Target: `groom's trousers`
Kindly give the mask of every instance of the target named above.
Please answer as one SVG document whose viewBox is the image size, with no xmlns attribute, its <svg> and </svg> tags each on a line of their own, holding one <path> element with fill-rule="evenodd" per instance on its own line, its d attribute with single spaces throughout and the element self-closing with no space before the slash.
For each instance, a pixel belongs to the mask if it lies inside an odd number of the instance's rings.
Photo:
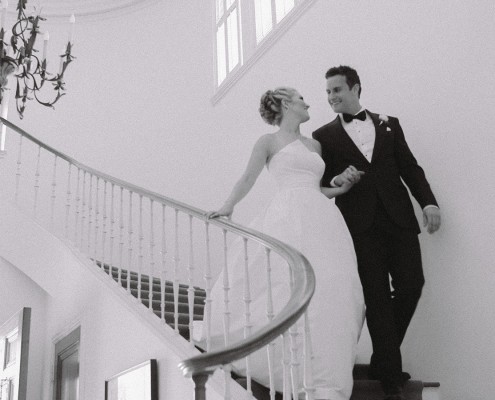
<svg viewBox="0 0 495 400">
<path fill-rule="evenodd" d="M 364 232 L 356 233 L 352 235 L 357 256 L 359 273 L 363 288 L 366 306 L 366 317 L 373 347 L 373 353 L 370 365 L 370 374 L 387 385 L 399 385 L 403 384 L 400 347 L 419 300 L 424 282 L 419 241 L 416 231 L 403 229 L 395 224 L 389 217 L 382 204 L 378 204 L 373 225 Z"/>
</svg>

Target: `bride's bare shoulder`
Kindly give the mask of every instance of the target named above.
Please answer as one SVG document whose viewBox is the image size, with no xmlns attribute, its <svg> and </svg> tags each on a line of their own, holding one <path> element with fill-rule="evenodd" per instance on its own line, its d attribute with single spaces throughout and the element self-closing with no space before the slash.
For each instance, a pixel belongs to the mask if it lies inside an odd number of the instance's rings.
<svg viewBox="0 0 495 400">
<path fill-rule="evenodd" d="M 320 155 L 321 153 L 321 146 L 320 142 L 312 138 L 306 137 L 304 137 L 304 141 L 307 146 L 314 151 L 319 153 Z"/>
</svg>

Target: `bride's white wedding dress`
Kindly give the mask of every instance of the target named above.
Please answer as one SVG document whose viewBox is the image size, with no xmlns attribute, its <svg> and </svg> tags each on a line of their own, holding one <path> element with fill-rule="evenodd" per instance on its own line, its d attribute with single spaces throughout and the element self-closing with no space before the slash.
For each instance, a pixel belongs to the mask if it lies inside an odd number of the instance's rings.
<svg viewBox="0 0 495 400">
<path fill-rule="evenodd" d="M 287 145 L 272 157 L 267 168 L 277 183 L 278 191 L 264 212 L 251 226 L 292 246 L 305 255 L 314 269 L 316 277 L 316 290 L 309 307 L 309 317 L 313 347 L 313 373 L 317 399 L 346 400 L 351 396 L 353 382 L 352 371 L 356 355 L 356 349 L 364 318 L 364 302 L 352 240 L 342 216 L 335 203 L 320 192 L 320 182 L 325 166 L 321 157 L 307 148 L 299 139 Z M 242 298 L 244 290 L 244 252 L 240 240 L 235 251 L 235 245 L 231 248 L 232 256 L 229 268 L 230 294 L 230 344 L 244 338 L 245 314 L 245 304 Z M 260 251 L 249 258 L 252 333 L 267 324 L 267 287 L 265 253 Z M 212 290 L 212 350 L 224 346 L 223 310 L 224 304 L 223 278 L 221 273 Z M 272 289 L 275 312 L 284 306 L 290 294 L 287 265 L 272 258 Z M 269 383 L 266 350 L 262 349 L 250 357 L 250 370 L 252 378 L 268 387 Z M 276 343 L 274 362 L 275 389 L 282 392 L 282 340 Z M 301 381 L 303 376 L 302 339 L 303 324 L 302 319 L 298 322 L 299 338 L 298 354 L 301 368 L 299 374 Z M 245 376 L 245 360 L 234 363 L 234 371 Z"/>
</svg>

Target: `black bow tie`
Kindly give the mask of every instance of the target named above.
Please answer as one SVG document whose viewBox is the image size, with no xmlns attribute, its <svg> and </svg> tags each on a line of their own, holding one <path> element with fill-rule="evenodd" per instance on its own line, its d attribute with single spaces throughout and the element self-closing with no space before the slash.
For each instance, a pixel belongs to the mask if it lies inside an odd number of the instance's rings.
<svg viewBox="0 0 495 400">
<path fill-rule="evenodd" d="M 366 119 L 366 114 L 365 110 L 364 110 L 354 115 L 344 113 L 343 116 L 344 121 L 347 123 L 351 122 L 354 119 L 358 119 L 362 121 L 365 121 Z"/>
</svg>

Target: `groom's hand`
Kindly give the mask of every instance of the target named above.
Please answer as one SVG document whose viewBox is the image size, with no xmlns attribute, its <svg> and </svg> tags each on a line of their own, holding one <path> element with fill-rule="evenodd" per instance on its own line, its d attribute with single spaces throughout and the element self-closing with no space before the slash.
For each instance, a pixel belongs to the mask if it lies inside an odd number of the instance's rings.
<svg viewBox="0 0 495 400">
<path fill-rule="evenodd" d="M 440 227 L 441 223 L 441 218 L 440 209 L 436 207 L 425 207 L 423 210 L 423 224 L 427 229 L 428 233 L 432 234 L 437 231 Z"/>
<path fill-rule="evenodd" d="M 337 175 L 334 181 L 335 185 L 340 187 L 341 186 L 345 184 L 354 184 L 358 183 L 364 173 L 363 171 L 359 171 L 352 165 L 347 168 L 341 174 Z"/>
</svg>

